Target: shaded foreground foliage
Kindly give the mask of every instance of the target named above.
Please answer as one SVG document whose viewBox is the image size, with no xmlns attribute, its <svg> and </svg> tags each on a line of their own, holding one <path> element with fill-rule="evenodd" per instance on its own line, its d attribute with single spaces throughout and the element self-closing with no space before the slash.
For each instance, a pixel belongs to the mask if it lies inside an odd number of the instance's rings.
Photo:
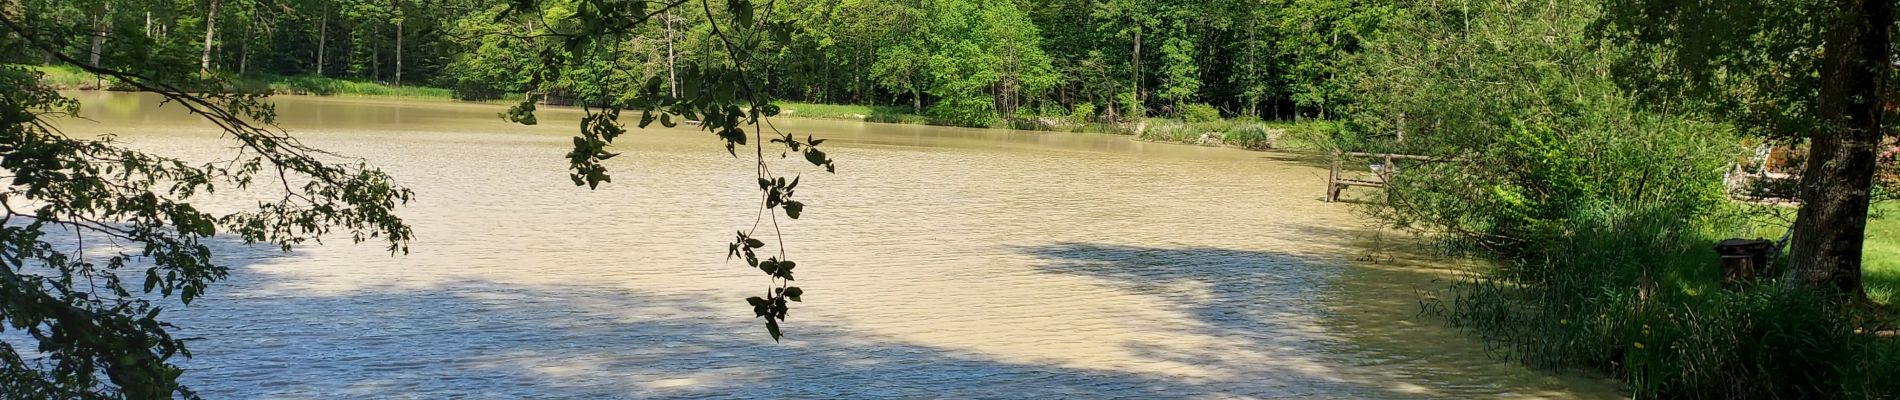
<svg viewBox="0 0 1900 400">
<path fill-rule="evenodd" d="M 205 239 L 221 234 L 250 243 L 267 243 L 285 250 L 336 233 L 356 241 L 383 240 L 391 252 L 404 252 L 412 231 L 393 211 L 413 196 L 383 173 L 358 161 L 308 147 L 271 125 L 276 112 L 259 94 L 184 88 L 221 88 L 222 82 L 201 77 L 187 64 L 166 62 L 166 53 L 154 52 L 149 59 L 106 68 L 55 51 L 87 36 L 82 28 L 47 20 L 56 4 L 37 2 L 0 2 L 0 53 L 43 53 L 119 84 L 153 92 L 218 126 L 234 147 L 228 160 L 184 160 L 132 150 L 110 137 L 88 138 L 65 135 L 48 118 L 77 113 L 77 103 L 45 87 L 38 73 L 21 67 L 0 67 L 0 167 L 8 171 L 8 185 L 0 194 L 4 225 L 0 227 L 0 329 L 31 339 L 32 348 L 16 348 L 16 342 L 0 342 L 0 391 L 12 398 L 194 397 L 177 379 L 182 372 L 170 359 L 191 354 L 183 338 L 173 337 L 161 314 L 172 299 L 187 305 L 228 273 L 225 266 L 214 263 Z M 202 202 L 220 193 L 262 195 L 254 206 L 219 210 Z M 70 235 L 77 249 L 51 245 L 48 235 Z"/>
<path fill-rule="evenodd" d="M 1451 7 L 1413 7 L 1377 40 L 1368 41 L 1354 84 L 1357 90 L 1388 95 L 1362 98 L 1362 107 L 1329 144 L 1343 148 L 1385 150 L 1456 158 L 1453 162 L 1406 164 L 1389 189 L 1390 204 L 1372 211 L 1394 225 L 1439 238 L 1449 249 L 1473 252 L 1497 261 L 1495 269 L 1475 272 L 1426 302 L 1428 310 L 1493 341 L 1504 354 L 1540 365 L 1597 369 L 1624 379 L 1637 397 L 1772 398 L 1900 396 L 1889 375 L 1900 366 L 1900 343 L 1870 333 L 1893 328 L 1894 316 L 1841 303 L 1835 295 L 1766 281 L 1746 290 L 1723 289 L 1712 245 L 1718 240 L 1786 228 L 1780 209 L 1731 204 L 1722 181 L 1737 155 L 1742 134 L 1757 134 L 1754 121 L 1645 97 L 1684 98 L 1644 92 L 1624 72 L 1663 63 L 1654 47 L 1604 39 L 1602 23 L 1613 15 L 1598 1 L 1568 0 L 1546 2 L 1470 1 Z M 1790 94 L 1763 102 L 1814 98 Z"/>
</svg>

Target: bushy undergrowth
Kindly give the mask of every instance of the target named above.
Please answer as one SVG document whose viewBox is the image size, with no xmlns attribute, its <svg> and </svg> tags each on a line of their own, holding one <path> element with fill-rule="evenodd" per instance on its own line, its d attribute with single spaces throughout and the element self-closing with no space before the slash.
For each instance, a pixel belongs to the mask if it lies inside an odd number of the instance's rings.
<svg viewBox="0 0 1900 400">
<path fill-rule="evenodd" d="M 1273 148 L 1284 130 L 1274 128 L 1265 123 L 1255 122 L 1248 122 L 1235 125 L 1224 133 L 1223 141 L 1230 145 L 1251 149 L 1268 149 Z"/>
<path fill-rule="evenodd" d="M 1391 30 L 1391 37 L 1369 43 L 1356 90 L 1382 95 L 1368 98 L 1346 127 L 1319 137 L 1327 148 L 1408 153 L 1442 157 L 1449 161 L 1401 163 L 1387 191 L 1389 202 L 1368 209 L 1394 226 L 1434 237 L 1451 249 L 1468 251 L 1496 261 L 1493 269 L 1476 271 L 1427 301 L 1427 310 L 1489 340 L 1502 354 L 1544 367 L 1595 369 L 1623 379 L 1636 397 L 1736 398 L 1900 397 L 1890 374 L 1900 369 L 1900 342 L 1867 333 L 1891 328 L 1892 316 L 1840 305 L 1768 280 L 1746 289 L 1722 287 L 1714 242 L 1773 229 L 1725 197 L 1721 178 L 1740 149 L 1733 129 L 1689 115 L 1666 114 L 1642 106 L 1615 84 L 1611 61 L 1631 55 L 1624 49 L 1593 42 L 1588 31 L 1598 3 L 1586 0 L 1546 2 L 1480 3 L 1466 9 L 1417 9 Z"/>
<path fill-rule="evenodd" d="M 1203 103 L 1190 103 L 1182 106 L 1180 112 L 1180 118 L 1190 122 L 1206 122 L 1219 121 L 1221 118 L 1220 111 L 1211 105 Z"/>
<path fill-rule="evenodd" d="M 1438 297 L 1429 298 L 1428 309 L 1498 345 L 1501 354 L 1546 367 L 1588 367 L 1622 378 L 1638 397 L 1727 398 L 1879 398 L 1899 395 L 1888 376 L 1900 360 L 1900 342 L 1864 333 L 1893 328 L 1882 319 L 1865 317 L 1858 310 L 1841 308 L 1812 293 L 1787 289 L 1771 279 L 1744 290 L 1722 289 L 1711 245 L 1731 229 L 1717 228 L 1731 223 L 1683 220 L 1681 210 L 1615 207 L 1585 210 L 1564 220 L 1570 235 L 1527 254 L 1532 259 L 1502 263 L 1494 270 L 1468 276 Z"/>
</svg>

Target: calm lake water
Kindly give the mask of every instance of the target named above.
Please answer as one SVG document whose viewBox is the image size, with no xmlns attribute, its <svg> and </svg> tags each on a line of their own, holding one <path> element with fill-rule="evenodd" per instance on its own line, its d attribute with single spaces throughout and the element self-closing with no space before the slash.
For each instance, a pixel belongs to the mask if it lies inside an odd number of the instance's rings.
<svg viewBox="0 0 1900 400">
<path fill-rule="evenodd" d="M 545 110 L 539 127 L 512 126 L 496 117 L 500 106 L 333 98 L 277 97 L 280 122 L 307 143 L 379 165 L 416 191 L 417 201 L 401 211 L 418 233 L 410 254 L 392 256 L 375 244 L 351 245 L 344 239 L 287 253 L 226 243 L 216 248 L 233 275 L 189 307 L 167 310 L 181 337 L 196 337 L 184 380 L 208 398 L 1021 398 L 1448 398 L 1615 397 L 1614 386 L 1601 380 L 1540 372 L 1486 356 L 1482 344 L 1418 312 L 1418 299 L 1453 271 L 1399 252 L 1374 251 L 1377 235 L 1346 205 L 1320 202 L 1325 172 L 1284 154 L 1134 142 L 1129 137 L 780 119 L 783 131 L 826 138 L 839 173 L 826 174 L 793 157 L 775 170 L 804 175 L 798 195 L 809 205 L 803 219 L 784 223 L 786 243 L 807 293 L 791 312 L 785 341 L 774 344 L 743 300 L 768 284 L 760 273 L 724 258 L 732 231 L 751 225 L 757 198 L 751 160 L 731 158 L 710 134 L 689 129 L 637 130 L 620 141 L 613 182 L 593 191 L 571 185 L 564 168 L 577 113 Z M 85 118 L 61 123 L 70 134 L 114 133 L 137 148 L 204 161 L 227 155 L 232 144 L 189 115 L 144 94 L 79 92 Z"/>
</svg>

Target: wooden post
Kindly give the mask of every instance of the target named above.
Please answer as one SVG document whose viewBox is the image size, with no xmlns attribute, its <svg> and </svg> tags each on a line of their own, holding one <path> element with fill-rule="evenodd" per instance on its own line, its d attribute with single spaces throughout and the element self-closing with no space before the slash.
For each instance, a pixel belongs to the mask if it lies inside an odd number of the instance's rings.
<svg viewBox="0 0 1900 400">
<path fill-rule="evenodd" d="M 1341 155 L 1336 153 L 1332 159 L 1327 182 L 1326 202 L 1336 202 L 1338 198 L 1340 190 L 1339 184 L 1341 164 Z"/>
</svg>

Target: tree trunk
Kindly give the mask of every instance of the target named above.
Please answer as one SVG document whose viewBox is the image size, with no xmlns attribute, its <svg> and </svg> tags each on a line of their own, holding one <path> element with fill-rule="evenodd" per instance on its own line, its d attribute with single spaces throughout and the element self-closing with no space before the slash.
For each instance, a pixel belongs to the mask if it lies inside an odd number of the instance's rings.
<svg viewBox="0 0 1900 400">
<path fill-rule="evenodd" d="M 110 12 L 108 7 L 106 12 L 93 16 L 93 34 L 90 39 L 89 64 L 96 66 L 100 65 L 103 45 L 108 31 L 107 24 L 110 19 L 106 17 Z"/>
<path fill-rule="evenodd" d="M 1811 135 L 1809 160 L 1802 176 L 1801 205 L 1793 230 L 1789 284 L 1839 291 L 1850 299 L 1865 299 L 1861 283 L 1861 261 L 1877 145 L 1884 131 L 1882 118 L 1890 65 L 1891 28 L 1894 24 L 1894 3 L 1884 0 L 1841 0 L 1828 28 L 1822 54 L 1819 112 L 1825 120 L 1823 127 Z"/>
<path fill-rule="evenodd" d="M 247 72 L 247 68 L 249 52 L 249 44 L 255 40 L 253 36 L 253 31 L 256 21 L 254 20 L 246 24 L 244 29 L 244 33 L 241 39 L 238 75 L 243 77 Z"/>
<path fill-rule="evenodd" d="M 372 23 L 372 33 L 368 41 L 371 52 L 370 57 L 371 71 L 370 80 L 375 81 L 381 81 L 382 77 L 380 67 L 380 52 L 379 43 L 381 38 L 380 23 Z"/>
<path fill-rule="evenodd" d="M 1138 118 L 1145 117 L 1145 102 L 1142 85 L 1141 40 L 1141 29 L 1137 26 L 1133 39 L 1133 50 L 1131 62 L 1134 70 L 1134 84 L 1136 104 L 1129 105 L 1140 112 L 1130 117 Z"/>
<path fill-rule="evenodd" d="M 1260 76 L 1256 61 L 1256 55 L 1258 46 L 1256 26 L 1259 14 L 1252 14 L 1248 21 L 1247 60 L 1248 69 L 1247 78 L 1250 85 L 1260 85 Z M 1251 95 L 1248 100 L 1247 115 L 1253 117 L 1258 118 L 1262 115 L 1258 110 L 1261 104 L 1261 92 L 1250 89 Z"/>
<path fill-rule="evenodd" d="M 316 58 L 315 71 L 317 76 L 323 76 L 323 72 L 327 42 L 327 24 L 329 8 L 328 3 L 325 3 L 320 13 L 319 28 L 319 36 L 316 45 Z"/>
<path fill-rule="evenodd" d="M 209 73 L 211 70 L 211 55 L 216 32 L 215 25 L 217 15 L 221 0 L 209 0 L 209 4 L 205 24 L 205 37 L 203 43 L 203 50 L 201 54 L 201 73 Z"/>
<path fill-rule="evenodd" d="M 669 89 L 671 96 L 676 98 L 680 96 L 678 88 L 676 66 L 676 54 L 673 46 L 674 40 L 674 26 L 675 22 L 671 15 L 670 8 L 664 11 L 663 19 L 665 32 Z"/>
<path fill-rule="evenodd" d="M 403 67 L 402 57 L 403 51 L 403 23 L 402 19 L 398 19 L 395 24 L 396 32 L 394 55 L 394 71 L 393 86 L 401 86 Z"/>
</svg>

